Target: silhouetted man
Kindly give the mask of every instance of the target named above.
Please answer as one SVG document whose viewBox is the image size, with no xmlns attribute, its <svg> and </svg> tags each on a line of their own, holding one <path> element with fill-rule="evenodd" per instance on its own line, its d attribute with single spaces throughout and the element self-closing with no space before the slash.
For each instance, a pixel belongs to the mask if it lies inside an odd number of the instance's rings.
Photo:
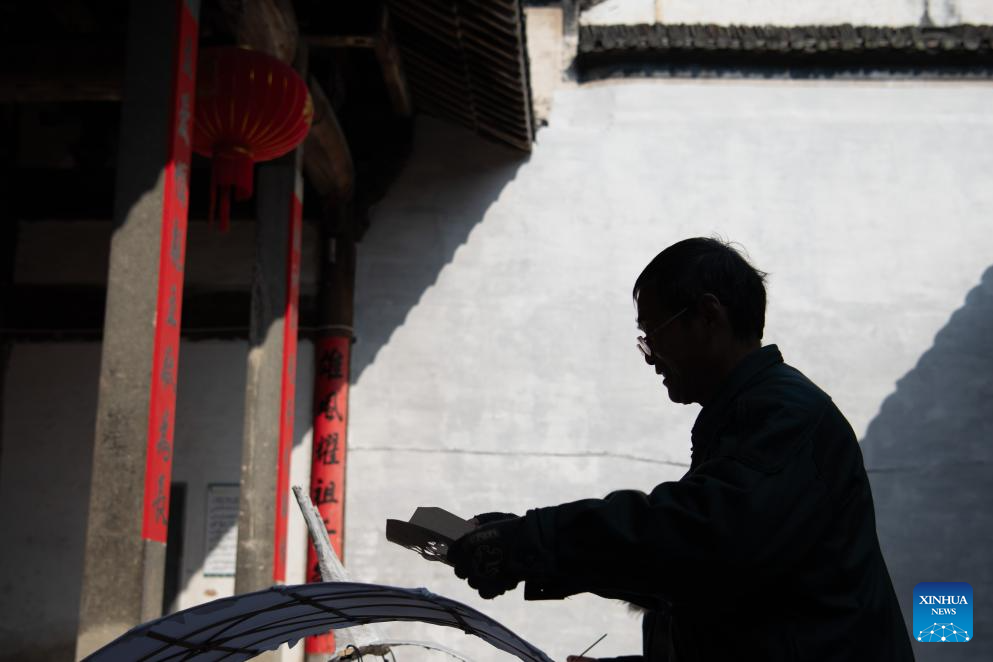
<svg viewBox="0 0 993 662">
<path fill-rule="evenodd" d="M 661 483 L 648 494 L 627 489 L 591 499 L 531 510 L 523 518 L 495 513 L 477 516 L 482 525 L 456 542 L 449 553 L 457 574 L 490 599 L 525 581 L 525 599 L 554 599 L 585 592 L 628 601 L 644 609 L 644 654 L 615 660 L 685 662 L 708 661 L 912 661 L 909 638 L 878 542 L 871 493 L 858 443 L 851 427 L 829 397 L 800 372 L 785 364 L 776 345 L 761 347 L 766 303 L 764 275 L 720 240 L 686 239 L 662 251 L 644 270 L 633 287 L 641 335 L 637 345 L 662 379 L 672 402 L 703 405 L 692 431 L 692 458 L 689 470 L 679 481 Z"/>
</svg>

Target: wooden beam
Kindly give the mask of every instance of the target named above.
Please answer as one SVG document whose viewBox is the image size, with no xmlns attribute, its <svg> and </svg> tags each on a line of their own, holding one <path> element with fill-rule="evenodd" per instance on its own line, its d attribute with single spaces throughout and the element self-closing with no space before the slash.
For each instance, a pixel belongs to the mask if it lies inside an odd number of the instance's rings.
<svg viewBox="0 0 993 662">
<path fill-rule="evenodd" d="M 291 0 L 223 0 L 218 3 L 222 14 L 240 44 L 271 55 L 287 63 L 292 63 L 295 57 L 299 40 L 299 32 L 295 14 Z"/>
<path fill-rule="evenodd" d="M 312 48 L 376 48 L 378 40 L 376 35 L 306 35 L 301 38 Z"/>
<path fill-rule="evenodd" d="M 350 200 L 354 193 L 354 167 L 350 151 L 332 106 L 318 83 L 311 77 L 309 87 L 314 107 L 314 122 L 304 144 L 304 170 L 314 188 L 328 205 Z M 290 0 L 224 0 L 224 12 L 239 42 L 256 50 L 270 54 L 286 62 L 292 62 L 300 44 L 299 30 Z"/>
<path fill-rule="evenodd" d="M 7 178 L 10 184 L 6 204 L 11 217 L 19 221 L 101 221 L 112 222 L 115 186 L 115 170 L 111 168 L 86 167 L 64 168 L 21 167 L 9 171 Z M 209 211 L 210 169 L 202 165 L 206 161 L 198 161 L 190 171 L 189 217 L 191 222 L 205 222 Z M 247 202 L 234 201 L 232 207 L 232 222 L 254 219 L 254 208 Z"/>
<path fill-rule="evenodd" d="M 31 44 L 18 44 L 16 48 L 8 45 L 0 49 L 0 103 L 17 103 L 83 101 L 118 101 L 122 97 L 124 49 L 124 42 L 90 40 L 86 42 L 50 42 Z"/>
<path fill-rule="evenodd" d="M 104 330 L 106 288 L 100 285 L 56 284 L 12 284 L 6 292 L 6 316 L 0 329 L 0 337 L 5 341 L 43 342 L 47 341 L 92 340 L 101 338 Z M 248 339 L 250 325 L 251 293 L 246 290 L 209 290 L 192 288 L 184 290 L 182 307 L 181 336 L 185 339 Z M 318 308 L 316 294 L 301 295 L 300 304 L 301 337 L 314 338 L 318 324 Z"/>
<path fill-rule="evenodd" d="M 380 33 L 375 48 L 375 52 L 381 68 L 385 84 L 395 113 L 402 117 L 409 117 L 413 112 L 410 94 L 402 67 L 399 50 L 394 37 L 389 12 L 384 5 L 380 26 Z"/>
<path fill-rule="evenodd" d="M 384 81 L 395 115 L 408 118 L 413 112 L 411 97 L 402 65 L 399 50 L 392 29 L 391 20 L 388 11 L 384 5 L 381 15 L 378 33 L 374 35 L 336 35 L 332 36 L 312 35 L 303 37 L 308 46 L 316 48 L 352 48 L 373 49 L 382 71 Z"/>
<path fill-rule="evenodd" d="M 354 167 L 349 148 L 330 102 L 319 85 L 311 78 L 310 89 L 314 107 L 314 118 L 312 126 L 304 144 L 304 170 L 311 184 L 328 205 L 350 201 L 354 193 Z"/>
</svg>

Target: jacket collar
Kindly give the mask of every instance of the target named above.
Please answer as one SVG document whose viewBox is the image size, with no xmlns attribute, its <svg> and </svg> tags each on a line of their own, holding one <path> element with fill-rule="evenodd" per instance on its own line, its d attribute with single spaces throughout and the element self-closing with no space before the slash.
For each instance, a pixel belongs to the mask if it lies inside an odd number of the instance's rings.
<svg viewBox="0 0 993 662">
<path fill-rule="evenodd" d="M 731 403 L 741 390 L 755 379 L 757 375 L 773 365 L 783 363 L 783 358 L 777 346 L 773 344 L 761 348 L 752 352 L 739 361 L 718 389 L 715 395 L 699 413 L 691 432 L 694 448 L 699 444 L 706 444 L 721 422 L 726 418 L 725 413 Z"/>
</svg>

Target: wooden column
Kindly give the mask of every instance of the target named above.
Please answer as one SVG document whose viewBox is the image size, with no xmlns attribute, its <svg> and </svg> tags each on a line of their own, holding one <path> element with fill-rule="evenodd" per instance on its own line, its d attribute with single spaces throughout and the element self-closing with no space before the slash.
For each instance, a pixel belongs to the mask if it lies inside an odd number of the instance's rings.
<svg viewBox="0 0 993 662">
<path fill-rule="evenodd" d="M 322 257 L 319 299 L 319 334 L 315 349 L 315 374 L 311 479 L 311 498 L 321 515 L 333 548 L 340 559 L 345 560 L 344 534 L 345 530 L 345 478 L 348 418 L 348 397 L 350 378 L 350 351 L 353 340 L 354 290 L 356 254 L 350 205 L 343 205 L 334 212 L 335 216 L 322 226 Z M 335 649 L 333 634 L 306 638 L 307 661 L 325 660 Z M 308 582 L 320 582 L 321 578 L 314 549 L 308 547 Z"/>
<path fill-rule="evenodd" d="M 14 270 L 17 251 L 20 221 L 13 215 L 11 202 L 12 195 L 11 184 L 17 145 L 17 135 L 14 109 L 9 106 L 4 108 L 0 106 L 0 470 L 3 463 L 3 425 L 5 409 L 5 391 L 6 375 L 12 344 L 7 332 L 10 325 L 14 287 Z"/>
<path fill-rule="evenodd" d="M 0 201 L 0 468 L 2 468 L 4 457 L 3 423 L 7 414 L 5 393 L 6 375 L 13 344 L 6 332 L 11 316 L 11 301 L 14 288 L 14 266 L 18 245 L 19 223 L 11 218 Z M 0 185 L 0 196 L 4 191 L 4 186 Z"/>
<path fill-rule="evenodd" d="M 134 0 L 129 5 L 125 88 L 115 194 L 114 231 L 111 246 L 92 476 L 76 656 L 83 657 L 137 624 L 161 615 L 178 359 L 198 29 L 199 0 L 148 1 Z"/>
<path fill-rule="evenodd" d="M 258 167 L 256 248 L 252 290 L 252 301 L 242 454 L 235 591 L 241 593 L 263 589 L 273 584 L 276 570 L 278 503 L 285 514 L 285 494 L 276 494 L 280 482 L 281 440 L 283 458 L 288 452 L 288 441 L 283 424 L 287 413 L 292 413 L 292 403 L 282 406 L 287 380 L 287 366 L 295 363 L 295 357 L 286 356 L 287 333 L 295 334 L 295 324 L 288 329 L 286 315 L 289 304 L 295 278 L 291 276 L 291 247 L 297 246 L 302 192 L 302 149 Z"/>
</svg>

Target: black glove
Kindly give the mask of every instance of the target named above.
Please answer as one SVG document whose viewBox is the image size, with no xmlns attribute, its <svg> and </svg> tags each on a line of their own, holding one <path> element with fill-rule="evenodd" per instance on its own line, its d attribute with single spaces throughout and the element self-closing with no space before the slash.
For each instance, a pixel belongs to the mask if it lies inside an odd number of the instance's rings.
<svg viewBox="0 0 993 662">
<path fill-rule="evenodd" d="M 513 589 L 523 579 L 522 568 L 515 558 L 516 554 L 515 543 L 519 543 L 524 535 L 524 520 L 518 517 L 500 519 L 481 526 L 456 540 L 448 550 L 448 559 L 454 567 L 456 576 L 467 581 L 485 599 L 491 599 Z"/>
<path fill-rule="evenodd" d="M 520 518 L 516 514 L 499 512 L 489 512 L 476 515 L 469 521 L 475 524 L 476 527 L 483 525 L 506 520 Z"/>
</svg>

